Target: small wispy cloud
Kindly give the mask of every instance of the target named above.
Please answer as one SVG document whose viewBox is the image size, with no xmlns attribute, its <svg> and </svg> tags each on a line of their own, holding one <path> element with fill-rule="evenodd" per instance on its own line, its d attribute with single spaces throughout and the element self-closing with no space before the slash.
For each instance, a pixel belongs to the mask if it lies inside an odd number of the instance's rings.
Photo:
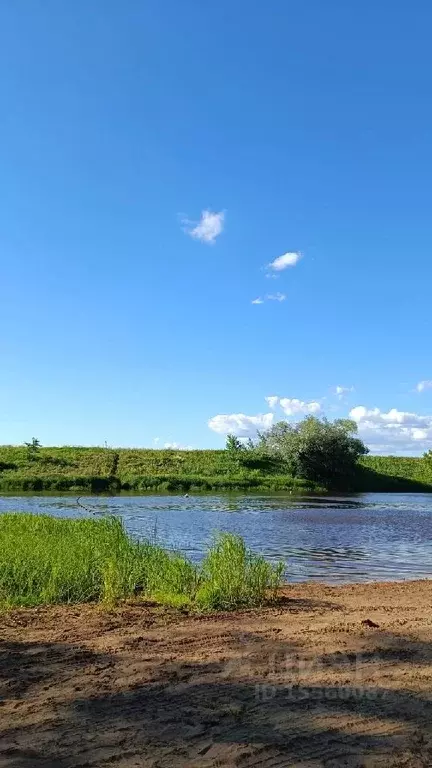
<svg viewBox="0 0 432 768">
<path fill-rule="evenodd" d="M 265 400 L 272 411 L 279 406 L 287 416 L 293 416 L 298 414 L 309 415 L 320 413 L 321 409 L 320 403 L 316 401 L 305 401 L 295 398 L 286 398 L 273 395 L 271 396 L 266 396 Z"/>
<path fill-rule="evenodd" d="M 234 414 L 219 414 L 209 419 L 208 424 L 210 429 L 219 434 L 225 435 L 230 433 L 240 437 L 254 437 L 258 431 L 267 430 L 272 426 L 274 415 L 273 413 L 250 415 L 246 415 L 242 413 Z"/>
<path fill-rule="evenodd" d="M 299 414 L 310 415 L 319 413 L 321 410 L 321 405 L 316 401 L 305 402 L 295 398 L 279 398 L 279 405 L 287 416 L 291 416 Z"/>
<path fill-rule="evenodd" d="M 277 396 L 266 396 L 265 399 L 267 403 L 271 410 L 272 410 L 277 406 L 279 401 L 279 397 Z"/>
<path fill-rule="evenodd" d="M 218 236 L 222 233 L 224 226 L 225 214 L 223 211 L 219 212 L 213 212 L 209 210 L 204 210 L 199 221 L 191 221 L 187 218 L 181 216 L 181 222 L 186 233 L 195 239 L 205 243 L 213 244 Z"/>
<path fill-rule="evenodd" d="M 175 442 L 165 442 L 164 444 L 164 448 L 166 449 L 181 450 L 193 450 L 193 448 L 191 445 L 187 445 Z"/>
<path fill-rule="evenodd" d="M 286 268 L 295 266 L 301 258 L 301 252 L 288 252 L 273 260 L 266 268 L 272 272 L 280 272 L 286 269 Z"/>
<path fill-rule="evenodd" d="M 274 301 L 282 302 L 286 300 L 286 295 L 280 292 L 279 292 L 275 294 L 267 294 L 266 297 L 267 300 Z"/>
<path fill-rule="evenodd" d="M 353 386 L 348 387 L 339 385 L 338 385 L 334 388 L 334 392 L 338 397 L 339 399 L 343 399 L 344 397 L 350 393 L 355 391 Z"/>
<path fill-rule="evenodd" d="M 250 302 L 257 305 L 262 304 L 266 301 L 275 301 L 282 302 L 286 300 L 286 295 L 280 292 L 274 294 L 267 294 L 263 297 L 259 297 Z"/>
<path fill-rule="evenodd" d="M 416 386 L 416 390 L 420 393 L 432 388 L 432 380 L 421 380 Z"/>
</svg>

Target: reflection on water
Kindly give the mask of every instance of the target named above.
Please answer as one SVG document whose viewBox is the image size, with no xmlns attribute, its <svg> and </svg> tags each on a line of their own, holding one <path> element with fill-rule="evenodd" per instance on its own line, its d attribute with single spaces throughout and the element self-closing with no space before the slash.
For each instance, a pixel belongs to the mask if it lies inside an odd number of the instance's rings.
<svg viewBox="0 0 432 768">
<path fill-rule="evenodd" d="M 164 545 L 181 550 L 194 560 L 199 560 L 214 531 L 223 530 L 241 534 L 252 548 L 272 560 L 286 561 L 286 576 L 291 581 L 320 580 L 330 583 L 432 577 L 432 494 L 367 494 L 355 496 L 303 496 L 269 495 L 161 496 L 82 497 L 81 502 L 93 510 L 96 516 L 114 514 L 122 517 L 128 530 L 136 536 L 154 538 Z M 70 517 L 89 517 L 88 513 L 78 505 L 74 497 L 32 496 L 0 496 L 0 511 L 15 510 L 38 512 Z"/>
</svg>

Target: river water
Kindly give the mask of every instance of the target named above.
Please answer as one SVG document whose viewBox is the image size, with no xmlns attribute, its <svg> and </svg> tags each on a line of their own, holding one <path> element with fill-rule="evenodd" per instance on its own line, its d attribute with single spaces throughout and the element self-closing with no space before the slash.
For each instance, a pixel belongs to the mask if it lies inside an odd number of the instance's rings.
<svg viewBox="0 0 432 768">
<path fill-rule="evenodd" d="M 241 534 L 252 549 L 275 561 L 285 561 L 286 577 L 289 581 L 319 580 L 331 583 L 410 579 L 432 577 L 432 494 L 366 494 L 334 497 L 322 496 L 297 497 L 290 495 L 201 495 L 186 497 L 174 495 L 97 497 L 80 497 L 80 502 L 90 508 L 96 517 L 111 514 L 122 517 L 126 527 L 133 535 L 154 540 L 168 547 L 180 550 L 196 562 L 201 558 L 215 531 L 228 531 Z M 59 496 L 22 495 L 24 496 L 0 496 L 0 512 L 17 510 L 46 513 L 62 517 L 90 517 L 89 513 L 79 506 L 75 497 Z"/>
</svg>

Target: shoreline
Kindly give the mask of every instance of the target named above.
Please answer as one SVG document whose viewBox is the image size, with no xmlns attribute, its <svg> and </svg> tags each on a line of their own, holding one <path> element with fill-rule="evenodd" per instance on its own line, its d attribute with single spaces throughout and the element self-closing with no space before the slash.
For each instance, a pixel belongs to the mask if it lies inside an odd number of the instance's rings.
<svg viewBox="0 0 432 768">
<path fill-rule="evenodd" d="M 389 495 L 401 495 L 412 494 L 429 496 L 432 492 L 432 485 L 430 489 L 415 490 L 404 488 L 394 488 L 386 490 L 362 490 L 304 489 L 299 488 L 273 489 L 267 487 L 235 488 L 223 488 L 204 490 L 191 490 L 187 491 L 187 497 L 231 496 L 263 496 L 301 498 L 326 497 L 330 498 L 359 497 L 370 494 Z M 33 497 L 96 498 L 172 497 L 184 497 L 183 490 L 143 490 L 91 491 L 87 489 L 65 490 L 24 490 L 20 489 L 10 490 L 0 490 L 0 498 L 27 497 Z"/>
<path fill-rule="evenodd" d="M 7 477 L 3 482 L 0 474 L 0 496 L 19 495 L 72 495 L 105 496 L 180 495 L 187 492 L 193 495 L 234 494 L 257 493 L 305 495 L 356 495 L 368 493 L 401 494 L 415 493 L 420 494 L 432 494 L 432 484 L 410 479 L 389 476 L 373 483 L 345 488 L 325 488 L 313 483 L 298 484 L 293 482 L 292 478 L 269 477 L 261 481 L 243 481 L 235 479 L 201 477 L 195 481 L 177 476 L 168 480 L 156 476 L 148 483 L 137 476 L 132 486 L 128 483 L 124 483 L 118 478 L 105 477 L 89 478 L 82 478 L 79 483 L 55 476 L 40 478 L 27 477 L 19 482 L 11 481 Z"/>
<path fill-rule="evenodd" d="M 13 610 L 0 616 L 0 685 L 3 737 L 0 749 L 0 765 L 19 768 L 84 766 L 126 768 L 142 765 L 154 768 L 253 768 L 258 766 L 312 768 L 361 768 L 417 768 L 432 764 L 432 702 L 430 696 L 432 680 L 432 580 L 425 580 L 334 585 L 313 582 L 283 585 L 276 604 L 224 613 L 191 614 L 150 603 L 129 601 L 111 610 L 92 604 L 47 606 Z"/>
</svg>

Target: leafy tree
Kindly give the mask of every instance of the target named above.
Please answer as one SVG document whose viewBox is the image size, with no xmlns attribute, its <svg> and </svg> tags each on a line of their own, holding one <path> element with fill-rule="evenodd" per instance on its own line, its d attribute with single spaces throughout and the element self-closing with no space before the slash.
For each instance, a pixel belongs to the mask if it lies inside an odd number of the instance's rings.
<svg viewBox="0 0 432 768">
<path fill-rule="evenodd" d="M 41 446 L 41 444 L 39 440 L 33 437 L 31 442 L 25 442 L 24 444 L 27 449 L 27 456 L 28 460 L 35 460 L 38 456 Z"/>
<path fill-rule="evenodd" d="M 237 452 L 245 449 L 245 447 L 239 438 L 232 434 L 228 434 L 226 440 L 226 450 L 232 452 Z"/>
<path fill-rule="evenodd" d="M 239 438 L 232 434 L 228 434 L 226 440 L 226 450 L 229 458 L 229 462 L 237 472 L 241 468 L 242 464 L 242 460 L 245 453 L 245 447 Z"/>
<path fill-rule="evenodd" d="M 356 435 L 357 427 L 355 422 L 345 419 L 341 419 L 330 422 L 326 419 L 320 419 L 310 415 L 298 423 L 279 422 L 266 432 L 259 433 L 257 447 L 260 450 L 283 461 L 286 471 L 294 477 L 300 477 L 330 486 L 338 486 L 341 480 L 345 481 L 354 473 L 358 458 L 369 451 L 363 443 Z"/>
</svg>

